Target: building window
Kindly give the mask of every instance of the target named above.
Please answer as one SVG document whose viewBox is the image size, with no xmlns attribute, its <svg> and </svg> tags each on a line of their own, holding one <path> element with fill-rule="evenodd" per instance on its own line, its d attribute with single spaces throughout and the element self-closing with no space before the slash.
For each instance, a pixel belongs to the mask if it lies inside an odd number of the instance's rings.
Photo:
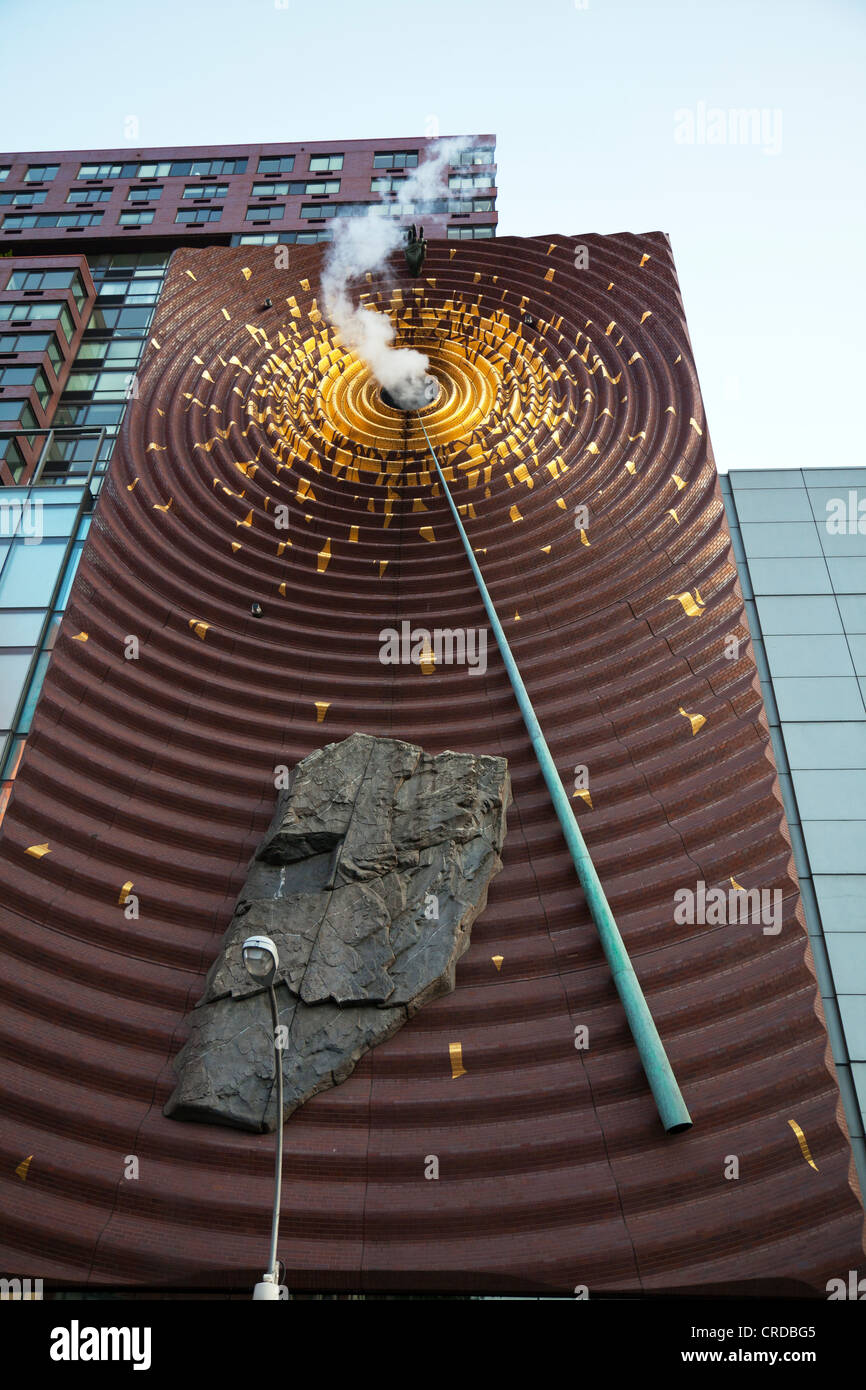
<svg viewBox="0 0 866 1390">
<path fill-rule="evenodd" d="M 319 230 L 282 232 L 278 234 L 274 233 L 248 234 L 233 238 L 233 244 L 246 245 L 244 244 L 270 245 L 278 243 L 287 244 L 312 244 L 318 242 L 326 242 L 331 240 L 331 230 L 328 228 Z"/>
<path fill-rule="evenodd" d="M 163 190 L 162 186 L 140 188 L 130 187 L 128 191 L 126 201 L 134 203 L 143 203 L 160 200 Z"/>
<path fill-rule="evenodd" d="M 482 212 L 494 212 L 494 200 L 491 198 L 475 198 L 472 202 L 472 210 L 477 213 Z"/>
<path fill-rule="evenodd" d="M 252 189 L 252 196 L 257 197 L 269 197 L 284 196 L 288 194 L 290 186 L 288 182 L 258 182 L 253 184 Z M 302 192 L 305 186 L 301 184 L 297 186 Z"/>
<path fill-rule="evenodd" d="M 58 306 L 60 311 L 59 316 L 59 321 L 64 335 L 68 344 L 71 343 L 75 335 L 76 329 L 71 313 L 67 305 L 63 304 Z"/>
<path fill-rule="evenodd" d="M 30 386 L 35 379 L 38 368 L 34 364 L 25 366 L 0 366 L 0 387 L 15 386 Z"/>
<path fill-rule="evenodd" d="M 0 355 L 32 353 L 47 353 L 57 377 L 63 367 L 63 359 L 57 338 L 53 333 L 0 333 Z"/>
<path fill-rule="evenodd" d="M 228 184 L 215 184 L 188 185 L 184 187 L 182 197 L 199 199 L 206 198 L 224 198 L 228 192 Z"/>
<path fill-rule="evenodd" d="M 92 213 L 64 214 L 56 215 L 42 214 L 37 217 L 37 227 L 57 227 L 81 228 L 98 225 L 102 222 L 104 213 L 100 212 Z"/>
<path fill-rule="evenodd" d="M 18 303 L 0 303 L 0 320 L 7 320 L 13 322 L 17 322 L 47 319 L 58 319 L 62 306 L 60 302 L 38 301 Z"/>
<path fill-rule="evenodd" d="M 19 481 L 24 469 L 24 457 L 14 439 L 0 439 L 0 457 L 10 470 L 15 481 Z M 2 815 L 2 800 L 0 800 L 0 815 Z"/>
<path fill-rule="evenodd" d="M 212 159 L 193 161 L 173 161 L 170 166 L 165 166 L 165 171 L 173 177 L 182 176 L 194 176 L 217 177 L 245 172 L 247 165 L 247 158 L 235 159 Z M 164 166 L 159 166 L 160 176 Z M 140 177 L 146 176 L 140 173 Z"/>
<path fill-rule="evenodd" d="M 491 188 L 491 179 L 489 175 L 481 174 L 474 175 L 452 175 L 449 179 L 448 187 L 450 192 L 470 192 L 477 188 Z"/>
<path fill-rule="evenodd" d="M 273 197 L 288 194 L 294 196 L 324 196 L 339 193 L 340 189 L 340 180 L 314 180 L 303 181 L 272 183 L 254 183 L 252 190 L 253 196 L 262 197 Z"/>
<path fill-rule="evenodd" d="M 56 176 L 59 169 L 59 165 L 29 165 L 25 173 L 24 178 L 25 182 L 35 182 L 52 181 Z"/>
<path fill-rule="evenodd" d="M 0 400 L 0 427 L 13 428 L 20 425 L 24 429 L 35 429 L 37 425 L 36 417 L 31 407 L 27 402 L 20 399 Z"/>
<path fill-rule="evenodd" d="M 41 367 L 35 364 L 23 366 L 0 366 L 0 388 L 13 387 L 34 387 L 43 410 L 52 394 L 46 375 Z"/>
<path fill-rule="evenodd" d="M 90 180 L 94 179 L 117 178 L 121 176 L 122 164 L 81 164 L 77 178 Z"/>
<path fill-rule="evenodd" d="M 495 228 L 491 225 L 471 225 L 459 227 L 448 226 L 447 235 L 449 239 L 482 239 L 494 237 Z"/>
<path fill-rule="evenodd" d="M 78 311 L 80 314 L 87 297 L 80 275 L 76 271 L 71 287 Z"/>
<path fill-rule="evenodd" d="M 142 211 L 121 211 L 118 217 L 118 224 L 121 226 L 139 226 L 148 225 L 153 222 L 155 213 L 151 210 L 146 210 Z"/>
<path fill-rule="evenodd" d="M 198 224 L 220 221 L 222 213 L 222 208 L 197 208 L 195 209 L 182 209 L 176 212 L 175 223 Z"/>
<path fill-rule="evenodd" d="M 472 149 L 462 151 L 458 159 L 451 162 L 455 165 L 465 166 L 470 165 L 489 165 L 494 163 L 494 149 L 490 147 L 477 147 Z"/>
<path fill-rule="evenodd" d="M 246 220 L 252 222 L 257 222 L 261 223 L 278 220 L 283 220 L 285 213 L 285 207 L 281 205 L 277 206 L 248 206 L 246 212 Z"/>
<path fill-rule="evenodd" d="M 83 283 L 77 270 L 28 271 L 22 270 L 13 272 L 6 287 L 7 291 L 43 292 L 47 290 L 71 289 L 77 306 L 80 311 L 86 299 L 86 295 Z M 0 305 L 0 318 L 4 315 Z M 54 304 L 48 308 L 56 308 Z"/>
<path fill-rule="evenodd" d="M 260 157 L 257 169 L 258 174 L 278 175 L 284 173 L 289 173 L 293 171 L 295 160 L 295 155 Z"/>
<path fill-rule="evenodd" d="M 81 164 L 78 179 L 133 178 L 146 179 L 172 177 L 207 176 L 215 177 L 246 172 L 247 158 L 135 162 L 119 164 Z"/>
<path fill-rule="evenodd" d="M 300 216 L 305 219 L 315 220 L 334 217 L 337 213 L 338 204 L 302 204 L 300 211 Z"/>
<path fill-rule="evenodd" d="M 7 304 L 0 303 L 0 319 L 16 323 L 24 323 L 47 320 L 59 320 L 67 342 L 71 342 L 75 332 L 74 322 L 67 306 L 59 302 L 43 301 L 35 301 L 27 303 Z"/>
<path fill-rule="evenodd" d="M 80 166 L 78 178 L 87 180 L 113 178 L 137 178 L 146 179 L 164 177 L 174 174 L 189 174 L 192 167 L 191 161 L 185 161 L 175 164 L 169 161 L 148 161 L 111 164 L 84 164 Z"/>
<path fill-rule="evenodd" d="M 419 155 L 418 150 L 408 151 L 378 152 L 374 153 L 373 165 L 374 169 L 401 169 L 417 167 Z"/>
<path fill-rule="evenodd" d="M 101 223 L 104 214 L 100 213 L 18 215 L 7 214 L 3 225 L 5 230 L 27 228 L 68 227 L 81 228 Z"/>
<path fill-rule="evenodd" d="M 89 204 L 107 202 L 112 197 L 113 187 L 102 189 L 73 189 L 69 193 L 65 202 L 76 204 Z"/>
<path fill-rule="evenodd" d="M 5 181 L 11 171 L 11 166 L 0 166 L 0 182 Z"/>
<path fill-rule="evenodd" d="M 9 205 L 27 207 L 36 206 L 44 203 L 48 196 L 45 190 L 35 191 L 19 191 L 0 194 L 0 205 Z"/>
<path fill-rule="evenodd" d="M 420 200 L 413 203 L 407 203 L 400 201 L 396 201 L 387 205 L 387 211 L 393 216 L 404 216 L 413 215 L 426 216 L 447 214 L 451 208 L 448 199 L 433 199 L 431 200 Z"/>
<path fill-rule="evenodd" d="M 73 269 L 66 270 L 36 270 L 32 271 L 18 270 L 12 273 L 6 286 L 6 290 L 31 292 L 62 289 L 70 288 L 77 277 L 77 272 Z"/>
<path fill-rule="evenodd" d="M 343 170 L 343 154 L 328 154 L 324 155 L 311 156 L 309 162 L 309 171 L 312 173 L 331 172 Z"/>
<path fill-rule="evenodd" d="M 209 177 L 245 172 L 247 160 L 221 159 L 210 160 L 193 162 L 190 171 L 191 175 L 205 176 Z"/>
<path fill-rule="evenodd" d="M 399 191 L 405 180 L 399 177 L 380 176 L 371 178 L 371 192 L 381 194 Z"/>
<path fill-rule="evenodd" d="M 66 393 L 93 396 L 102 400 L 126 400 L 132 377 L 131 370 L 120 369 L 101 371 L 96 370 L 82 371 L 74 371 L 70 374 L 66 388 Z"/>
</svg>

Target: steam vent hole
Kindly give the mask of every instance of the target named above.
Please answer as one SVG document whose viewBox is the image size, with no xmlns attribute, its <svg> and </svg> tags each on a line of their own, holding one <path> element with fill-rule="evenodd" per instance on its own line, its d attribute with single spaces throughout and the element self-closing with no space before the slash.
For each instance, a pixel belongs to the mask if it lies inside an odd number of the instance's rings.
<svg viewBox="0 0 866 1390">
<path fill-rule="evenodd" d="M 421 382 L 414 381 L 408 382 L 401 388 L 390 391 L 383 386 L 380 391 L 380 397 L 384 404 L 392 409 L 403 412 L 410 412 L 427 408 L 435 402 L 440 393 L 440 385 L 436 378 L 427 374 Z"/>
</svg>

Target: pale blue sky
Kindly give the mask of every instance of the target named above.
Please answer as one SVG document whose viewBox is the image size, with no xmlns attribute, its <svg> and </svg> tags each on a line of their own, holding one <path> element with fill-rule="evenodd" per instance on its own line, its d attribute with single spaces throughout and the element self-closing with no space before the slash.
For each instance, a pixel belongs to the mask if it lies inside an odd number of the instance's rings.
<svg viewBox="0 0 866 1390">
<path fill-rule="evenodd" d="M 145 5 L 96 0 L 0 0 L 0 33 L 5 56 L 0 148 L 16 150 L 422 135 L 434 116 L 442 133 L 496 133 L 501 235 L 664 230 L 671 236 L 719 468 L 863 464 L 863 445 L 854 428 L 855 401 L 866 396 L 863 167 L 866 4 L 852 0 L 664 0 L 660 2 L 573 0 L 438 0 L 425 6 L 375 0 L 364 3 L 257 0 L 150 0 Z M 678 143 L 674 112 L 699 108 L 765 110 L 772 154 L 753 144 Z M 126 141 L 123 121 L 132 114 L 139 119 L 139 138 Z"/>
</svg>

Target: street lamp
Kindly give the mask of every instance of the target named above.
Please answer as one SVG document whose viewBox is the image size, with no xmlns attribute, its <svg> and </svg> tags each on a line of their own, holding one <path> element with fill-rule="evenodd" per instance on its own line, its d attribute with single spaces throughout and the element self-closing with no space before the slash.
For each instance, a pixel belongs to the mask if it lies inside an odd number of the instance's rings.
<svg viewBox="0 0 866 1390">
<path fill-rule="evenodd" d="M 255 1285 L 253 1301 L 274 1301 L 280 1298 L 277 1264 L 277 1245 L 280 1208 L 283 1149 L 283 1076 L 277 1006 L 274 981 L 279 963 L 278 952 L 272 940 L 266 936 L 251 936 L 243 943 L 242 956 L 247 973 L 255 983 L 268 988 L 272 1020 L 275 1072 L 277 1084 L 277 1107 L 275 1187 L 268 1268 L 260 1282 Z"/>
</svg>

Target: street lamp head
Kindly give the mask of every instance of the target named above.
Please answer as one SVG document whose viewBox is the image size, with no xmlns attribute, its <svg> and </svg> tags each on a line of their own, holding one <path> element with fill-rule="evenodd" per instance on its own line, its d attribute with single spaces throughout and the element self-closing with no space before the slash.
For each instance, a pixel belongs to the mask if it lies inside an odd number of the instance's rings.
<svg viewBox="0 0 866 1390">
<path fill-rule="evenodd" d="M 273 979 L 279 964 L 278 952 L 272 940 L 268 936 L 258 935 L 246 939 L 242 947 L 242 956 L 247 972 L 256 983 L 267 984 Z"/>
</svg>

